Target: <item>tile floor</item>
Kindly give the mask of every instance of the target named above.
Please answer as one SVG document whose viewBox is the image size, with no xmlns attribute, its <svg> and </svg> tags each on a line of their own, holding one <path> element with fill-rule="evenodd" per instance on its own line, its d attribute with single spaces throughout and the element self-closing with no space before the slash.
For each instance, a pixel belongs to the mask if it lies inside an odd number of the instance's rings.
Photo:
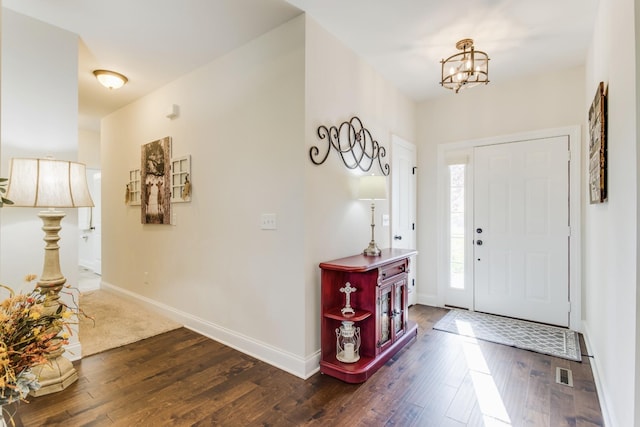
<svg viewBox="0 0 640 427">
<path fill-rule="evenodd" d="M 78 282 L 78 289 L 82 292 L 84 292 L 99 289 L 101 281 L 101 276 L 95 273 L 91 270 L 81 266 L 79 267 Z"/>
</svg>

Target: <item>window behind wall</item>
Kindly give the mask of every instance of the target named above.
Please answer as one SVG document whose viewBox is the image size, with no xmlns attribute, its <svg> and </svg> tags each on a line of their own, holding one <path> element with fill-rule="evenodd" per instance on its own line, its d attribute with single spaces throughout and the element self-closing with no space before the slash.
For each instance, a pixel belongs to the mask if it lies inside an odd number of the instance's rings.
<svg viewBox="0 0 640 427">
<path fill-rule="evenodd" d="M 439 156 L 440 162 L 438 167 L 440 203 L 439 218 L 439 227 L 440 232 L 439 247 L 442 255 L 439 259 L 439 287 L 442 292 L 442 303 L 448 306 L 473 309 L 473 276 L 474 272 L 472 239 L 474 238 L 472 230 L 473 212 L 473 176 L 472 151 L 467 148 L 447 150 Z"/>
<path fill-rule="evenodd" d="M 465 223 L 465 180 L 466 164 L 453 164 L 449 166 L 449 207 L 448 211 L 449 223 L 449 287 L 455 289 L 465 289 L 465 250 L 466 246 Z"/>
</svg>

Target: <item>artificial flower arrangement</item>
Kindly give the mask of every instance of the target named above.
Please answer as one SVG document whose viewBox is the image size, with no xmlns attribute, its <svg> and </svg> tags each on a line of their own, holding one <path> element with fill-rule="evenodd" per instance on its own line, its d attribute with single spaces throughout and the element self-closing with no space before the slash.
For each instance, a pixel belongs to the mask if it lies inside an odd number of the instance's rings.
<svg viewBox="0 0 640 427">
<path fill-rule="evenodd" d="M 23 401 L 30 391 L 39 389 L 40 385 L 35 375 L 31 372 L 31 368 L 47 362 L 47 357 L 56 351 L 60 351 L 63 345 L 68 344 L 68 338 L 71 332 L 69 325 L 71 318 L 76 315 L 76 310 L 70 310 L 62 303 L 52 307 L 45 307 L 45 295 L 37 287 L 28 294 L 17 294 L 9 287 L 0 285 L 4 289 L 9 292 L 9 297 L 0 303 L 0 407 L 18 401 Z M 35 280 L 36 275 L 29 275 L 24 279 L 28 282 Z"/>
</svg>

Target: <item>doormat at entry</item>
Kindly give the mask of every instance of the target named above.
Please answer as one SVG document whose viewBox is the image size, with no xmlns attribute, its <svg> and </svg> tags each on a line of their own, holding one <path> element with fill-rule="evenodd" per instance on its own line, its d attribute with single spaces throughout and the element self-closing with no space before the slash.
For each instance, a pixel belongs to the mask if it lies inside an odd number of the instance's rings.
<svg viewBox="0 0 640 427">
<path fill-rule="evenodd" d="M 514 347 L 575 361 L 581 362 L 581 354 L 578 333 L 568 329 L 515 319 L 458 309 L 452 309 L 439 321 L 432 327 L 434 329 Z"/>
</svg>

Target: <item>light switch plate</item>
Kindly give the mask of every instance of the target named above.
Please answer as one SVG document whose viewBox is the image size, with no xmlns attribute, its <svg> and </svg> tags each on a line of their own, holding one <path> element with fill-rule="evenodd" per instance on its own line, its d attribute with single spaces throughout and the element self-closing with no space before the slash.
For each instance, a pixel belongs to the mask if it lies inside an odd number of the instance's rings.
<svg viewBox="0 0 640 427">
<path fill-rule="evenodd" d="M 384 227 L 388 227 L 389 225 L 389 215 L 387 214 L 383 214 L 382 217 L 382 226 Z"/>
</svg>

